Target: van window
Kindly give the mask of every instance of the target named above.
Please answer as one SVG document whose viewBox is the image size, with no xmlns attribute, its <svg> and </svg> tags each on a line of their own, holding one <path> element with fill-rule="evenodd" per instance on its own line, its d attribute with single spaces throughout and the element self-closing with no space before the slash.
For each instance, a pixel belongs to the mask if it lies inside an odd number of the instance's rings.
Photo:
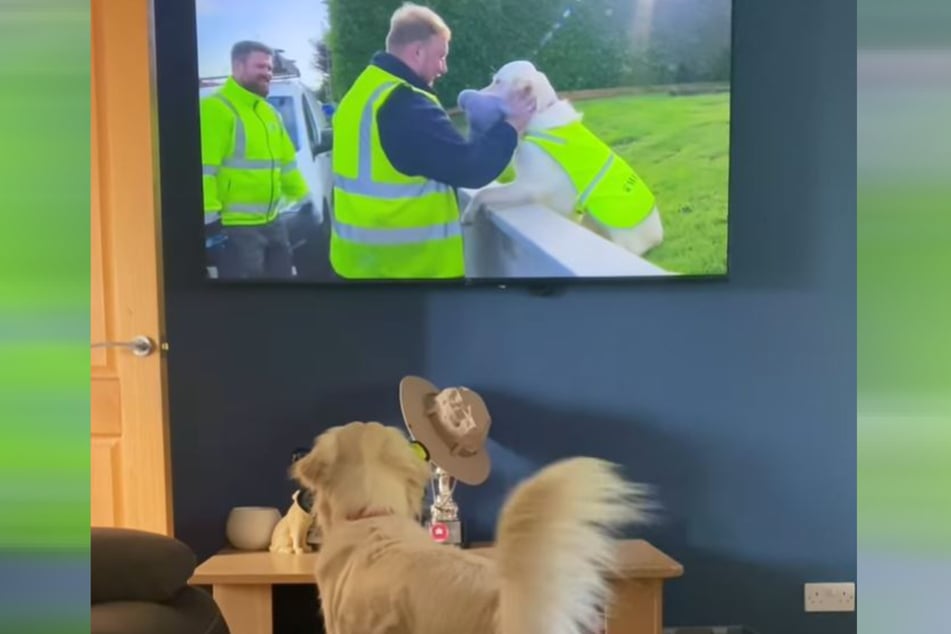
<svg viewBox="0 0 951 634">
<path fill-rule="evenodd" d="M 297 121 L 295 116 L 294 101 L 292 97 L 286 96 L 268 96 L 267 101 L 276 108 L 281 115 L 288 133 L 294 146 L 295 152 L 299 150 L 299 146 L 297 126 Z"/>
<path fill-rule="evenodd" d="M 304 108 L 304 116 L 307 132 L 308 139 L 312 154 L 316 155 L 316 150 L 319 146 L 319 138 L 317 126 L 314 120 L 313 113 L 308 102 Z"/>
<path fill-rule="evenodd" d="M 313 95 L 313 93 L 307 93 L 305 101 L 310 107 L 311 112 L 319 129 L 325 128 L 329 126 L 328 120 L 324 108 Z"/>
</svg>

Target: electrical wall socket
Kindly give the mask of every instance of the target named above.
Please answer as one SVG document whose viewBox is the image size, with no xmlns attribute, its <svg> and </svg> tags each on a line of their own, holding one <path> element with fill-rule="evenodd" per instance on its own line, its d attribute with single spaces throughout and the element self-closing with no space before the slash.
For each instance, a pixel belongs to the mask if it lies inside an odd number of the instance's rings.
<svg viewBox="0 0 951 634">
<path fill-rule="evenodd" d="M 804 587 L 805 612 L 855 612 L 855 585 L 852 581 L 843 583 L 806 583 Z"/>
</svg>

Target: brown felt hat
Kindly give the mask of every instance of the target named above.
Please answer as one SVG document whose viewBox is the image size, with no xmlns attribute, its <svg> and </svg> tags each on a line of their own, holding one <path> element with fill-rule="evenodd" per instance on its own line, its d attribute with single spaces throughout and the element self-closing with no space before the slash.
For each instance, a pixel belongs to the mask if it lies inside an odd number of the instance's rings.
<svg viewBox="0 0 951 634">
<path fill-rule="evenodd" d="M 400 403 L 404 421 L 414 440 L 423 445 L 428 452 L 433 463 L 461 482 L 472 485 L 479 485 L 487 479 L 490 469 L 490 459 L 485 447 L 491 422 L 490 416 L 484 401 L 476 392 L 464 387 L 450 387 L 441 390 L 425 379 L 415 376 L 406 376 L 400 382 Z"/>
</svg>

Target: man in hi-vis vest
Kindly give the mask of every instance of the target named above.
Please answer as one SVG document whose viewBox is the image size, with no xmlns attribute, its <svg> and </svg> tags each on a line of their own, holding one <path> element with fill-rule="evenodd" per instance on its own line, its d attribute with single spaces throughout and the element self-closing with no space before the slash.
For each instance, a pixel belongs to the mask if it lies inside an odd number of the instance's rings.
<svg viewBox="0 0 951 634">
<path fill-rule="evenodd" d="M 233 46 L 231 55 L 232 73 L 220 90 L 200 101 L 204 206 L 206 238 L 213 239 L 223 234 L 226 240 L 217 262 L 219 279 L 292 277 L 292 253 L 286 225 L 281 221 L 278 212 L 280 205 L 302 201 L 308 193 L 307 185 L 296 163 L 296 152 L 280 114 L 267 100 L 273 73 L 273 54 L 270 48 L 258 42 L 242 41 Z"/>
<path fill-rule="evenodd" d="M 456 130 L 432 89 L 435 80 L 445 74 L 451 32 L 442 19 L 429 9 L 407 2 L 392 15 L 385 51 L 377 53 L 344 96 L 334 115 L 334 202 L 330 257 L 335 272 L 345 279 L 447 279 L 464 277 L 464 259 L 456 187 L 477 188 L 487 185 L 503 171 L 514 154 L 519 137 L 534 110 L 534 98 L 525 94 L 515 95 L 509 105 L 510 115 L 483 133 L 465 138 Z"/>
</svg>

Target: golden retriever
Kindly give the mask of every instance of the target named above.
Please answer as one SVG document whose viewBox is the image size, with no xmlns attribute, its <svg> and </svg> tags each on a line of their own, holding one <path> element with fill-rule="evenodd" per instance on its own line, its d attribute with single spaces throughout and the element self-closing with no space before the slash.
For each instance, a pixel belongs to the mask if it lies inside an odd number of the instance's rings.
<svg viewBox="0 0 951 634">
<path fill-rule="evenodd" d="M 493 183 L 475 191 L 462 215 L 462 223 L 471 223 L 479 209 L 485 205 L 500 208 L 537 203 L 571 219 L 575 213 L 575 206 L 580 194 L 566 173 L 548 153 L 536 144 L 520 140 L 515 157 L 516 180 L 506 184 Z M 517 91 L 529 88 L 537 103 L 537 110 L 528 123 L 526 134 L 538 134 L 582 120 L 582 116 L 567 99 L 560 99 L 546 75 L 528 61 L 519 60 L 507 63 L 496 72 L 491 83 L 480 92 L 505 98 Z M 638 256 L 643 255 L 663 242 L 664 233 L 660 213 L 655 206 L 646 218 L 629 228 L 607 227 L 588 213 L 580 219 L 583 226 Z"/>
<path fill-rule="evenodd" d="M 518 486 L 506 500 L 499 518 L 495 548 L 491 556 L 435 542 L 419 521 L 424 496 L 432 467 L 414 451 L 402 430 L 375 422 L 354 422 L 329 429 L 317 437 L 310 453 L 291 465 L 291 476 L 316 493 L 316 518 L 323 537 L 315 573 L 327 634 L 580 634 L 598 627 L 598 610 L 611 600 L 606 577 L 611 571 L 615 542 L 613 533 L 625 524 L 643 519 L 647 507 L 645 489 L 622 479 L 613 464 L 593 458 L 575 458 L 554 463 Z"/>
</svg>

